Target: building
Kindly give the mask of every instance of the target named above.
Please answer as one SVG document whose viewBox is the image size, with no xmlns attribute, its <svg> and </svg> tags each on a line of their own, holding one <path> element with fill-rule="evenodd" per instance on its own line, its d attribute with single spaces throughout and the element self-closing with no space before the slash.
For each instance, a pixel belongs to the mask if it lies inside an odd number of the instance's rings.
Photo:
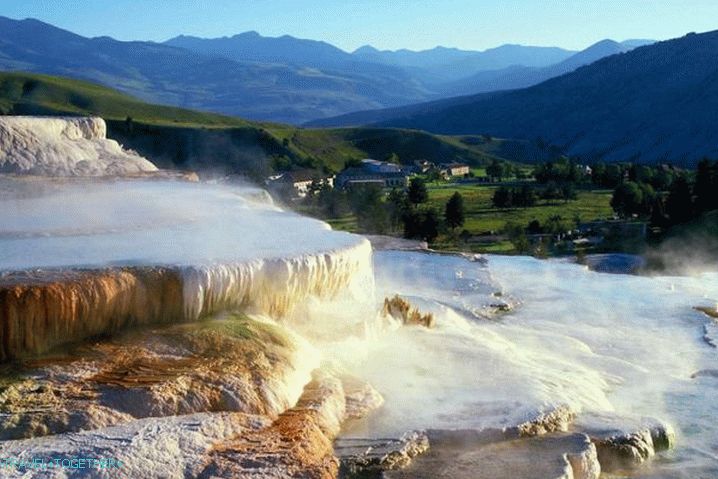
<svg viewBox="0 0 718 479">
<path fill-rule="evenodd" d="M 435 165 L 427 160 L 418 160 L 414 161 L 415 168 L 417 168 L 419 173 L 426 173 L 432 169 Z"/>
<path fill-rule="evenodd" d="M 380 172 L 362 167 L 350 167 L 338 174 L 336 180 L 336 187 L 343 188 L 358 184 L 376 184 L 386 188 L 405 188 L 408 184 L 408 175 L 399 168 L 395 171 L 389 172 Z"/>
<path fill-rule="evenodd" d="M 300 198 L 306 197 L 310 190 L 313 183 L 323 184 L 333 188 L 335 176 L 324 176 L 312 170 L 298 170 L 283 173 L 268 178 L 267 183 L 268 188 L 276 191 L 280 191 L 284 193 L 290 192 L 294 196 Z"/>
<path fill-rule="evenodd" d="M 401 166 L 396 164 L 372 159 L 362 159 L 361 162 L 361 168 L 368 172 L 384 174 L 385 173 L 398 173 L 402 171 Z"/>
<path fill-rule="evenodd" d="M 468 176 L 470 172 L 470 168 L 467 164 L 452 162 L 454 163 L 446 163 L 439 166 L 440 173 L 444 176 L 449 177 L 461 177 Z"/>
<path fill-rule="evenodd" d="M 593 172 L 593 170 L 591 166 L 585 165 L 577 164 L 579 165 L 576 165 L 577 170 L 582 174 L 586 176 L 592 176 Z"/>
</svg>

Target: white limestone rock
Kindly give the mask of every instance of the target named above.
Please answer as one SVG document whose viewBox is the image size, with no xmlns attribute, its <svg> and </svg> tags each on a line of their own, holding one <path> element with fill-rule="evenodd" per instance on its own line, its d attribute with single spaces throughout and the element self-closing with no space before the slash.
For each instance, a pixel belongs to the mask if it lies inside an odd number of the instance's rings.
<svg viewBox="0 0 718 479">
<path fill-rule="evenodd" d="M 122 176 L 157 171 L 157 167 L 152 163 L 135 152 L 125 149 L 115 141 L 106 138 L 106 125 L 103 119 L 95 117 L 76 118 L 63 117 L 0 116 L 0 173 L 26 174 L 44 176 Z"/>
</svg>

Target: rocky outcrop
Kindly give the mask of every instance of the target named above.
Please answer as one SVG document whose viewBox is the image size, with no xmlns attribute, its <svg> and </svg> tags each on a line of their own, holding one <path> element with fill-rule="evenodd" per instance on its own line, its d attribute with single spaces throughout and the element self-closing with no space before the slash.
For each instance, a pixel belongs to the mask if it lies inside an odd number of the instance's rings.
<svg viewBox="0 0 718 479">
<path fill-rule="evenodd" d="M 343 438 L 338 439 L 335 443 L 335 451 L 341 462 L 340 477 L 382 477 L 383 472 L 402 469 L 410 465 L 413 459 L 429 450 L 429 440 L 427 434 L 422 431 L 412 431 L 406 433 L 397 439 Z"/>
<path fill-rule="evenodd" d="M 520 437 L 527 437 L 536 436 L 558 431 L 563 432 L 568 431 L 570 426 L 576 417 L 576 413 L 572 408 L 567 405 L 560 405 L 545 412 L 540 413 L 535 417 L 513 428 L 506 429 L 508 434 L 515 434 Z"/>
<path fill-rule="evenodd" d="M 671 425 L 654 419 L 646 418 L 635 418 L 595 413 L 581 416 L 574 425 L 575 429 L 587 434 L 596 446 L 599 460 L 603 469 L 607 471 L 614 471 L 637 466 L 652 458 L 658 452 L 673 448 L 675 444 L 675 433 Z"/>
<path fill-rule="evenodd" d="M 492 479 L 500 477 L 509 477 L 516 479 L 540 478 L 545 479 L 598 479 L 601 469 L 596 454 L 596 448 L 585 434 L 554 433 L 549 435 L 515 439 L 507 439 L 498 431 L 489 431 L 482 433 L 475 431 L 469 432 L 465 435 L 458 431 L 441 434 L 436 431 L 429 434 L 430 448 L 428 452 L 415 458 L 410 466 L 402 470 L 385 472 L 384 477 L 395 479 L 436 479 L 440 478 L 463 479 Z"/>
<path fill-rule="evenodd" d="M 272 422 L 265 417 L 239 413 L 224 412 L 220 413 L 199 413 L 190 415 L 140 419 L 126 424 L 89 431 L 62 434 L 43 440 L 32 439 L 0 443 L 0 454 L 30 464 L 22 467 L 7 467 L 0 470 L 0 477 L 66 478 L 71 477 L 103 478 L 128 477 L 141 479 L 197 477 L 204 468 L 207 455 L 211 453 L 213 444 L 239 436 L 250 434 L 269 426 Z M 82 468 L 60 467 L 35 467 L 31 465 L 34 458 L 46 458 L 47 462 L 55 458 L 80 458 L 106 462 L 104 466 L 84 462 Z"/>
<path fill-rule="evenodd" d="M 430 329 L 434 323 L 434 317 L 432 313 L 422 314 L 419 310 L 415 308 L 406 300 L 398 295 L 395 295 L 391 298 L 385 298 L 382 313 L 386 317 L 391 317 L 405 325 L 413 325 L 422 326 Z"/>
<path fill-rule="evenodd" d="M 97 118 L 2 116 L 0 120 L 0 173 L 29 174 L 47 176 L 122 176 L 156 171 L 157 167 L 149 161 L 132 151 L 123 149 L 117 142 L 106 137 L 106 125 L 103 119 Z"/>
<path fill-rule="evenodd" d="M 98 342 L 78 345 L 68 354 L 25 361 L 14 371 L 7 370 L 0 383 L 0 453 L 14 458 L 57 457 L 110 458 L 122 464 L 120 470 L 32 470 L 33 477 L 114 477 L 118 475 L 142 478 L 186 477 L 331 478 L 337 476 L 339 465 L 332 443 L 346 419 L 363 417 L 383 402 L 381 396 L 362 380 L 319 368 L 319 356 L 298 337 L 277 324 L 241 315 L 230 315 L 205 321 L 140 329 Z M 10 468 L 0 470 L 0 478 L 28 471 Z"/>
<path fill-rule="evenodd" d="M 697 306 L 693 308 L 698 311 L 703 313 L 708 316 L 715 319 L 718 319 L 718 308 L 714 306 Z"/>
<path fill-rule="evenodd" d="M 337 433 L 344 417 L 345 399 L 341 383 L 337 378 L 319 373 L 306 387 L 296 406 L 284 412 L 267 428 L 239 436 L 232 440 L 215 444 L 207 459 L 205 469 L 196 477 L 205 478 L 218 477 L 269 478 L 284 478 L 329 479 L 337 476 L 339 464 L 333 453 L 332 440 Z"/>
<path fill-rule="evenodd" d="M 373 411 L 381 407 L 384 403 L 384 399 L 378 391 L 370 384 L 364 381 L 354 377 L 346 375 L 340 375 L 344 390 L 345 396 L 345 411 L 346 419 L 350 420 L 363 418 L 367 416 Z"/>
<path fill-rule="evenodd" d="M 353 414 L 356 419 L 357 409 L 350 413 L 351 396 L 358 390 L 367 391 L 367 386 L 357 387 L 360 381 L 355 378 L 338 378 L 333 374 L 319 370 L 314 373 L 313 380 L 305 386 L 304 391 L 296 405 L 283 413 L 268 427 L 215 445 L 209 456 L 204 470 L 197 476 L 201 478 L 222 477 L 236 477 L 269 479 L 278 478 L 328 479 L 337 477 L 340 463 L 335 454 L 332 442 L 339 432 L 343 422 Z M 363 413 L 367 414 L 372 410 L 365 406 Z"/>
<path fill-rule="evenodd" d="M 234 411 L 274 418 L 295 403 L 312 370 L 318 366 L 318 356 L 299 339 L 274 325 L 242 316 L 230 316 L 225 318 L 127 333 L 115 339 L 78 347 L 67 355 L 23 363 L 22 370 L 7 379 L 0 395 L 0 439 L 11 439 L 99 428 L 147 417 L 179 415 L 201 412 Z"/>
</svg>

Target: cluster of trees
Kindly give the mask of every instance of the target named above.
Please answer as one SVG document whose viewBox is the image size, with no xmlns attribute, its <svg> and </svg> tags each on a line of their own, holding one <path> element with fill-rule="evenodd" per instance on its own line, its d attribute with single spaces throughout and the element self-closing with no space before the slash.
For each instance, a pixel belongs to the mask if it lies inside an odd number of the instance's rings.
<svg viewBox="0 0 718 479">
<path fill-rule="evenodd" d="M 389 194 L 388 203 L 392 204 L 392 208 L 399 213 L 403 228 L 404 238 L 421 239 L 431 242 L 437 238 L 443 225 L 438 211 L 433 207 L 427 205 L 429 197 L 426 185 L 423 179 L 417 177 L 412 179 L 406 192 L 399 190 L 394 190 Z M 455 192 L 445 205 L 444 214 L 444 224 L 452 230 L 464 225 L 465 213 L 463 199 L 459 192 Z"/>
<path fill-rule="evenodd" d="M 585 166 L 581 166 L 577 161 L 566 157 L 562 157 L 556 160 L 542 163 L 535 168 L 533 174 L 537 182 L 543 184 L 555 183 L 561 186 L 567 184 L 593 186 L 599 188 L 613 189 L 626 181 L 649 184 L 655 191 L 663 191 L 668 189 L 678 174 L 675 169 L 667 165 L 650 166 L 646 165 L 637 165 L 630 163 L 614 163 L 608 164 L 600 162 L 592 164 L 589 171 Z"/>
<path fill-rule="evenodd" d="M 540 256 L 547 254 L 549 249 L 555 246 L 552 240 L 542 241 L 532 244 L 528 236 L 530 234 L 538 234 L 561 235 L 569 231 L 579 222 L 579 217 L 572 220 L 568 220 L 559 215 L 555 215 L 546 219 L 543 224 L 539 220 L 535 219 L 530 222 L 527 227 L 515 222 L 510 222 L 505 225 L 503 231 L 512 243 L 516 251 L 520 253 L 529 253 Z"/>
<path fill-rule="evenodd" d="M 527 184 L 522 186 L 513 188 L 502 186 L 496 189 L 493 195 L 492 200 L 493 205 L 498 208 L 521 207 L 530 207 L 535 205 L 538 199 L 538 196 L 535 189 Z"/>
<path fill-rule="evenodd" d="M 359 230 L 366 233 L 383 234 L 401 232 L 405 238 L 420 239 L 430 242 L 434 241 L 444 227 L 454 230 L 464 224 L 465 212 L 463 198 L 457 191 L 446 203 L 442 217 L 435 207 L 428 205 L 429 196 L 425 181 L 418 177 L 412 179 L 407 189 L 394 189 L 387 195 L 381 185 L 369 184 L 359 184 L 344 190 L 332 188 L 325 184 L 317 183 L 316 187 L 312 184 L 303 206 L 312 210 L 312 213 L 325 218 L 339 218 L 351 214 L 355 215 Z"/>
<path fill-rule="evenodd" d="M 636 165 L 629 163 L 621 163 L 611 164 L 597 163 L 592 166 L 592 173 L 591 177 L 593 185 L 598 187 L 611 189 L 615 188 L 625 181 L 629 181 L 648 184 L 656 191 L 664 191 L 670 188 L 674 180 L 679 174 L 675 169 L 667 165 L 650 166 L 646 165 Z"/>
<path fill-rule="evenodd" d="M 494 159 L 486 168 L 486 173 L 488 177 L 501 181 L 508 178 L 514 177 L 518 179 L 526 179 L 527 177 L 523 170 L 517 166 L 511 164 L 507 162 Z"/>
<path fill-rule="evenodd" d="M 591 177 L 584 168 L 580 168 L 575 162 L 566 157 L 562 157 L 555 161 L 549 161 L 538 165 L 534 170 L 533 174 L 537 182 L 542 184 L 555 183 L 560 185 L 568 183 L 573 184 L 591 182 Z"/>
<path fill-rule="evenodd" d="M 536 205 L 538 199 L 555 200 L 559 199 L 566 201 L 576 199 L 576 193 L 574 185 L 570 183 L 559 184 L 550 182 L 543 187 L 539 188 L 528 185 L 523 185 L 519 187 L 500 187 L 496 189 L 493 195 L 492 200 L 493 206 L 499 208 L 522 207 L 531 207 Z"/>
<path fill-rule="evenodd" d="M 678 175 L 671 171 L 670 185 L 667 189 L 667 193 L 656 189 L 651 181 L 655 181 L 655 176 L 636 176 L 633 180 L 629 179 L 618 184 L 615 188 L 611 202 L 613 209 L 620 215 L 624 217 L 636 216 L 650 219 L 652 225 L 665 228 L 690 221 L 706 212 L 718 209 L 718 162 L 714 162 L 704 159 L 699 163 L 695 174 L 692 178 L 686 173 Z M 645 170 L 641 167 L 638 171 Z M 661 185 L 666 186 L 662 181 Z"/>
</svg>

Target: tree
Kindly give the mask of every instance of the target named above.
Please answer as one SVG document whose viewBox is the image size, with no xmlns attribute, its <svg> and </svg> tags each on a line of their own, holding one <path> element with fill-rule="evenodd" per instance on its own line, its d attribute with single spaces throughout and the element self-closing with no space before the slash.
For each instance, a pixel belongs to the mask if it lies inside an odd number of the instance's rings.
<svg viewBox="0 0 718 479">
<path fill-rule="evenodd" d="M 693 215 L 693 210 L 692 195 L 690 187 L 685 177 L 681 176 L 674 181 L 666 201 L 666 211 L 670 220 L 671 224 L 677 224 L 684 223 L 692 219 Z"/>
<path fill-rule="evenodd" d="M 643 191 L 637 183 L 629 181 L 619 184 L 615 189 L 611 201 L 612 208 L 621 216 L 630 216 L 634 214 L 638 214 L 642 212 L 643 202 Z"/>
<path fill-rule="evenodd" d="M 125 129 L 127 133 L 132 133 L 134 129 L 134 124 L 133 119 L 131 116 L 127 116 L 125 120 Z"/>
<path fill-rule="evenodd" d="M 574 183 L 570 182 L 566 182 L 561 185 L 561 194 L 562 198 L 566 203 L 570 200 L 575 200 L 577 197 L 577 192 L 576 194 Z"/>
<path fill-rule="evenodd" d="M 415 205 L 428 201 L 428 192 L 424 180 L 420 178 L 416 177 L 411 180 L 408 191 L 408 198 L 411 203 Z"/>
<path fill-rule="evenodd" d="M 706 212 L 718 208 L 718 177 L 716 179 L 715 168 L 708 159 L 704 159 L 698 163 L 694 191 L 696 197 L 695 202 L 696 209 L 698 213 Z"/>
<path fill-rule="evenodd" d="M 445 217 L 446 223 L 450 228 L 454 229 L 463 225 L 465 220 L 465 214 L 463 198 L 461 194 L 457 190 L 450 198 L 447 202 L 445 208 Z"/>
<path fill-rule="evenodd" d="M 317 202 L 324 211 L 324 214 L 329 218 L 338 218 L 351 212 L 346 192 L 339 189 L 331 188 L 326 183 L 317 196 Z"/>
<path fill-rule="evenodd" d="M 389 225 L 389 213 L 383 201 L 383 189 L 376 185 L 367 184 L 369 185 L 355 185 L 349 191 L 349 200 L 352 210 L 357 217 L 357 223 L 361 230 L 370 233 L 377 233 L 382 234 L 387 232 Z"/>
<path fill-rule="evenodd" d="M 531 207 L 535 205 L 537 200 L 537 196 L 535 190 L 531 186 L 527 185 L 523 185 L 520 189 L 514 190 L 512 193 L 513 199 L 513 204 L 517 206 L 527 207 Z"/>
<path fill-rule="evenodd" d="M 404 211 L 402 215 L 403 233 L 404 238 L 411 239 L 420 237 L 422 217 L 420 212 L 415 208 L 411 207 Z"/>
<path fill-rule="evenodd" d="M 508 222 L 504 227 L 504 232 L 513 245 L 515 250 L 520 253 L 524 253 L 530 251 L 530 244 L 523 226 L 513 222 Z"/>
<path fill-rule="evenodd" d="M 395 164 L 400 164 L 401 162 L 399 156 L 394 152 L 392 152 L 386 159 L 387 162 Z"/>
<path fill-rule="evenodd" d="M 540 223 L 537 219 L 534 219 L 528 223 L 527 232 L 531 234 L 539 234 L 543 232 L 543 229 Z"/>
<path fill-rule="evenodd" d="M 489 177 L 498 179 L 499 182 L 502 178 L 506 176 L 506 165 L 502 162 L 496 159 L 493 159 L 490 165 L 486 167 L 486 172 Z"/>
<path fill-rule="evenodd" d="M 543 227 L 543 231 L 548 234 L 557 235 L 562 234 L 566 232 L 572 228 L 569 222 L 565 220 L 559 215 L 553 215 L 547 219 Z"/>
<path fill-rule="evenodd" d="M 393 230 L 397 229 L 401 223 L 405 212 L 410 209 L 411 206 L 408 200 L 407 194 L 404 190 L 394 188 L 389 194 L 387 200 L 387 204 L 389 212 L 389 216 L 390 224 Z"/>
<path fill-rule="evenodd" d="M 501 208 L 507 208 L 512 206 L 512 192 L 509 188 L 501 186 L 494 193 L 492 200 L 494 207 Z"/>
<path fill-rule="evenodd" d="M 430 243 L 434 241 L 438 235 L 440 222 L 438 212 L 433 208 L 424 209 L 421 227 L 421 238 Z"/>
<path fill-rule="evenodd" d="M 440 224 L 438 215 L 435 209 L 431 208 L 423 209 L 411 208 L 404 212 L 402 219 L 404 226 L 404 238 L 419 238 L 431 242 L 435 240 L 438 235 L 439 225 Z"/>
</svg>

